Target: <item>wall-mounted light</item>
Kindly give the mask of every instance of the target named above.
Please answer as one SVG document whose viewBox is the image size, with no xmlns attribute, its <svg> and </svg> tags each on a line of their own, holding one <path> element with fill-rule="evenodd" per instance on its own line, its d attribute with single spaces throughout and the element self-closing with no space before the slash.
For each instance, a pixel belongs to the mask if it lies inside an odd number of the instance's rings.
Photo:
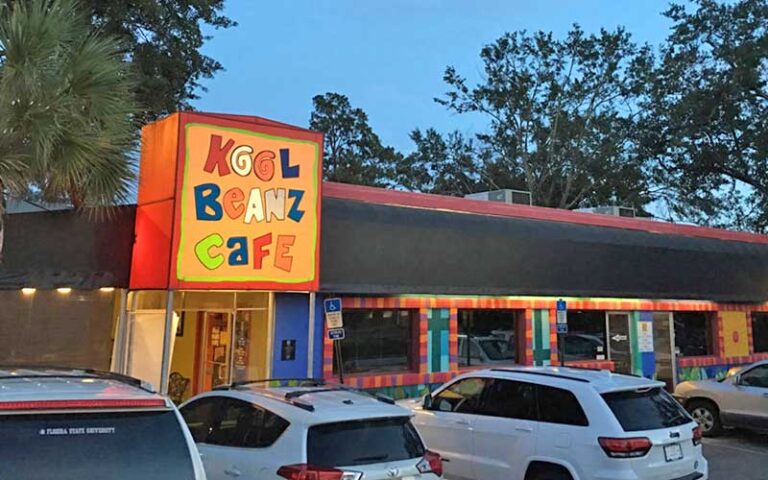
<svg viewBox="0 0 768 480">
<path fill-rule="evenodd" d="M 71 293 L 72 289 L 67 287 L 63 288 L 57 288 L 57 292 L 61 294 L 67 294 Z"/>
<path fill-rule="evenodd" d="M 36 292 L 36 289 L 34 288 L 22 288 L 21 290 L 22 294 L 27 296 L 32 295 Z"/>
<path fill-rule="evenodd" d="M 107 292 L 112 292 L 116 289 L 113 287 L 103 287 L 99 289 L 102 292 L 109 293 Z"/>
</svg>

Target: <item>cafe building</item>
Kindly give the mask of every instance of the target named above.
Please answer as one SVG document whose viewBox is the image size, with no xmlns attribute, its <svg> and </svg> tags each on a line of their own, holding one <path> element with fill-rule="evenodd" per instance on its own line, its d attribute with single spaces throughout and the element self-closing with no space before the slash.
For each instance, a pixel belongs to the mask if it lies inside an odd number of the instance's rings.
<svg viewBox="0 0 768 480">
<path fill-rule="evenodd" d="M 98 221 L 68 210 L 9 214 L 0 287 L 0 364 L 59 364 L 111 369 L 148 380 L 178 401 L 221 384 L 249 379 L 322 377 L 401 397 L 416 395 L 469 369 L 508 365 L 574 365 L 658 378 L 669 383 L 723 375 L 729 367 L 768 357 L 768 236 L 624 217 L 322 182 L 322 134 L 256 117 L 181 112 L 146 127 L 143 132 L 138 201 Z M 344 339 L 331 340 L 324 310 L 324 299 L 341 299 Z M 558 336 L 557 316 L 566 322 L 568 332 Z"/>
</svg>

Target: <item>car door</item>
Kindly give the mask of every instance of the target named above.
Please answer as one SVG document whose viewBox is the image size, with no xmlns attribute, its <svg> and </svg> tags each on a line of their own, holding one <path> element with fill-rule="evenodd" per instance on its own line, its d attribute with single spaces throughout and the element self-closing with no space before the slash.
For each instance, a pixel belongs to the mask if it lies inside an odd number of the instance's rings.
<svg viewBox="0 0 768 480">
<path fill-rule="evenodd" d="M 768 430 L 768 365 L 760 365 L 741 374 L 738 382 L 734 386 L 729 403 L 729 420 L 735 426 L 741 426 L 748 428 Z"/>
<path fill-rule="evenodd" d="M 523 479 L 528 458 L 534 455 L 537 435 L 535 384 L 501 379 L 489 379 L 482 394 L 480 410 L 482 414 L 475 418 L 473 430 L 474 456 L 474 471 L 477 479 L 500 479 L 519 480 Z"/>
<path fill-rule="evenodd" d="M 447 478 L 462 480 L 478 479 L 473 470 L 473 447 L 471 434 L 480 400 L 481 395 L 487 379 L 478 377 L 470 377 L 457 380 L 435 394 L 430 407 L 418 412 L 414 421 L 428 448 L 437 452 L 443 457 L 445 474 Z"/>
</svg>

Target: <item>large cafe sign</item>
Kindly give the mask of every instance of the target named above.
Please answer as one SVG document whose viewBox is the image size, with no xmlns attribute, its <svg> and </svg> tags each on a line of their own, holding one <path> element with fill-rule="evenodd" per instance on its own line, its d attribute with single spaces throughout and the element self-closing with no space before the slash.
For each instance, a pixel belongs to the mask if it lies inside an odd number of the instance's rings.
<svg viewBox="0 0 768 480">
<path fill-rule="evenodd" d="M 255 289 L 270 290 L 316 290 L 318 285 L 320 201 L 322 136 L 318 133 L 255 117 L 180 112 L 144 128 L 142 135 L 142 155 L 131 288 Z"/>
</svg>

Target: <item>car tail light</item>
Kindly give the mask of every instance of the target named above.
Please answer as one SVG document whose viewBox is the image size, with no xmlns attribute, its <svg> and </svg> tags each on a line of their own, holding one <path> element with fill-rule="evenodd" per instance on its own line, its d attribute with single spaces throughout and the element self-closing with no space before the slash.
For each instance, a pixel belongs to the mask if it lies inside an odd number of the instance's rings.
<svg viewBox="0 0 768 480">
<path fill-rule="evenodd" d="M 433 473 L 438 476 L 442 476 L 443 470 L 442 460 L 439 454 L 434 452 L 428 451 L 425 454 L 423 459 L 417 464 L 417 468 L 420 473 Z"/>
<path fill-rule="evenodd" d="M 693 428 L 693 442 L 694 446 L 697 446 L 701 444 L 702 438 L 702 432 L 700 427 L 698 426 L 697 426 Z"/>
<path fill-rule="evenodd" d="M 635 458 L 645 456 L 653 445 L 649 439 L 644 437 L 626 438 L 615 438 L 599 437 L 598 441 L 603 450 L 609 457 L 616 458 Z"/>
<path fill-rule="evenodd" d="M 71 400 L 54 400 L 32 401 L 14 401 L 0 402 L 0 411 L 19 410 L 48 410 L 71 409 L 98 409 L 121 408 L 149 408 L 166 407 L 166 401 L 160 398 L 152 399 L 93 399 Z"/>
<path fill-rule="evenodd" d="M 360 480 L 362 477 L 362 473 L 356 472 L 347 472 L 332 468 L 320 467 L 304 464 L 298 464 L 280 467 L 277 472 L 277 475 L 288 480 Z"/>
</svg>

